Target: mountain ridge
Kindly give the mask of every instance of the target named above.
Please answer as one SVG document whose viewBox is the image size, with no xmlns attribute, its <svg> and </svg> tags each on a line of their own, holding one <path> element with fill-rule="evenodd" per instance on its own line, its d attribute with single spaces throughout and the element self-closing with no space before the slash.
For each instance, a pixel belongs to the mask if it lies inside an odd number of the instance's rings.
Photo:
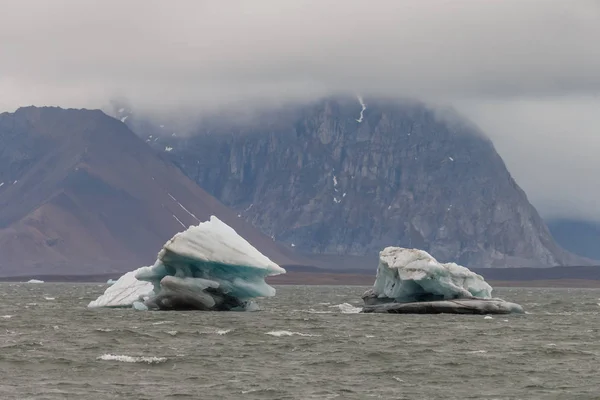
<svg viewBox="0 0 600 400">
<path fill-rule="evenodd" d="M 274 242 L 247 223 L 188 178 L 166 158 L 157 154 L 121 122 L 97 110 L 25 107 L 13 113 L 0 113 L 0 197 L 0 247 L 3 257 L 0 261 L 0 275 L 9 276 L 52 271 L 57 274 L 124 271 L 152 263 L 163 244 L 176 233 L 215 214 L 275 261 L 284 264 L 305 263 L 304 259 Z"/>
<path fill-rule="evenodd" d="M 332 97 L 301 106 L 269 111 L 240 123 L 221 118 L 204 118 L 190 137 L 156 136 L 160 129 L 153 130 L 154 137 L 146 140 L 175 163 L 192 179 L 268 235 L 302 251 L 314 254 L 372 255 L 387 245 L 422 248 L 443 261 L 452 261 L 472 267 L 521 267 L 587 264 L 591 262 L 567 252 L 555 243 L 544 222 L 510 174 L 490 139 L 470 123 L 451 113 L 440 113 L 419 102 L 365 99 L 365 110 L 357 99 Z M 128 122 L 135 124 L 135 115 Z"/>
</svg>

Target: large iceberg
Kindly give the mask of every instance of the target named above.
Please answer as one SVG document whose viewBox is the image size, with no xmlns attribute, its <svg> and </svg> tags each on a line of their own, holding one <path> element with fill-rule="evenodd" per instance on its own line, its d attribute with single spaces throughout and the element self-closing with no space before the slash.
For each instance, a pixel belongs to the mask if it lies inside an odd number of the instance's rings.
<svg viewBox="0 0 600 400">
<path fill-rule="evenodd" d="M 89 303 L 88 307 L 132 307 L 139 309 L 183 310 L 187 309 L 210 310 L 249 310 L 256 309 L 253 298 L 275 296 L 275 290 L 263 280 L 268 276 L 282 274 L 286 271 L 270 260 L 239 235 L 230 227 L 212 215 L 210 220 L 199 224 L 177 234 L 164 245 L 153 266 L 140 268 L 125 274 L 111 286 L 97 299 Z"/>
<path fill-rule="evenodd" d="M 452 263 L 442 264 L 423 250 L 394 247 L 386 247 L 380 254 L 376 278 L 373 288 L 364 293 L 362 297 L 365 303 L 364 312 L 417 313 L 499 313 L 524 312 L 519 305 L 492 298 L 492 287 L 479 275 L 462 266 Z"/>
</svg>

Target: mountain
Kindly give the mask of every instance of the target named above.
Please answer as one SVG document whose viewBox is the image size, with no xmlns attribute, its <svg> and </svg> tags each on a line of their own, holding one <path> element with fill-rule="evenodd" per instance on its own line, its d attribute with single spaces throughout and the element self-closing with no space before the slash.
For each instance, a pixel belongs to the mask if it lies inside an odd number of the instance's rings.
<svg viewBox="0 0 600 400">
<path fill-rule="evenodd" d="M 80 274 L 118 272 L 153 263 L 160 248 L 173 234 L 214 214 L 235 229 L 244 237 L 276 262 L 284 264 L 299 264 L 292 251 L 275 243 L 199 187 L 168 160 L 157 154 L 124 124 L 100 111 L 27 107 L 12 113 L 0 113 L 0 255 L 0 276 L 43 274 Z"/>
<path fill-rule="evenodd" d="M 552 235 L 557 242 L 566 249 L 578 255 L 596 260 L 600 260 L 600 223 L 573 219 L 550 219 L 547 223 Z"/>
<path fill-rule="evenodd" d="M 558 246 L 524 192 L 513 179 L 491 141 L 475 127 L 454 113 L 436 111 L 419 102 L 336 97 L 304 105 L 288 106 L 246 115 L 223 114 L 202 119 L 189 137 L 181 137 L 164 125 L 149 127 L 133 114 L 128 122 L 147 141 L 177 164 L 189 177 L 264 233 L 301 251 L 315 255 L 344 255 L 373 256 L 384 247 L 390 245 L 425 249 L 440 261 L 453 261 L 472 267 L 580 265 L 588 263 Z M 158 136 L 162 129 L 167 135 Z"/>
</svg>

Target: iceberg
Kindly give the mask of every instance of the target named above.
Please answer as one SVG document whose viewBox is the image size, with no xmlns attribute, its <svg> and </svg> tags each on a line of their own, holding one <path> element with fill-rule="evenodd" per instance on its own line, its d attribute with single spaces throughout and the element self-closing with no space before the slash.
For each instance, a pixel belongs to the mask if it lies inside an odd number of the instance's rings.
<svg viewBox="0 0 600 400">
<path fill-rule="evenodd" d="M 31 279 L 25 283 L 36 283 L 34 284 L 46 283 L 42 280 L 34 279 Z"/>
<path fill-rule="evenodd" d="M 256 249 L 233 229 L 212 215 L 209 221 L 203 222 L 173 236 L 162 248 L 154 265 L 137 269 L 124 274 L 97 299 L 89 303 L 88 307 L 132 307 L 138 310 L 154 309 L 167 310 L 254 310 L 258 307 L 251 299 L 261 297 L 270 297 L 275 295 L 275 289 L 263 281 L 267 277 L 287 272 Z"/>
<path fill-rule="evenodd" d="M 388 247 L 380 252 L 379 261 L 376 278 L 373 288 L 365 292 L 362 297 L 365 304 L 362 312 L 413 313 L 503 314 L 523 311 L 522 306 L 492 297 L 492 287 L 479 275 L 462 266 L 452 263 L 440 263 L 424 250 Z"/>
</svg>

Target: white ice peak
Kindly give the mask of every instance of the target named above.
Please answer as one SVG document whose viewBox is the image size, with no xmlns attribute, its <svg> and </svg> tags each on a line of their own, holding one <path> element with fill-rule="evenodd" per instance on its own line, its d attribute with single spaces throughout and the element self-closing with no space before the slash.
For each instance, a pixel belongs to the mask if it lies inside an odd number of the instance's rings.
<svg viewBox="0 0 600 400">
<path fill-rule="evenodd" d="M 153 267 L 143 267 L 125 274 L 96 300 L 91 302 L 88 307 L 132 307 L 141 310 L 150 308 L 175 309 L 178 302 L 184 301 L 198 309 L 248 309 L 250 299 L 257 297 L 267 297 L 275 295 L 275 290 L 264 281 L 265 277 L 285 273 L 285 271 L 256 249 L 230 227 L 212 215 L 210 220 L 191 227 L 177 234 L 164 245 Z"/>
<path fill-rule="evenodd" d="M 360 112 L 360 117 L 357 119 L 355 120 L 359 123 L 361 123 L 363 120 L 363 114 L 366 109 L 366 106 L 364 102 L 362 97 L 359 95 L 357 98 L 362 108 Z"/>
</svg>

